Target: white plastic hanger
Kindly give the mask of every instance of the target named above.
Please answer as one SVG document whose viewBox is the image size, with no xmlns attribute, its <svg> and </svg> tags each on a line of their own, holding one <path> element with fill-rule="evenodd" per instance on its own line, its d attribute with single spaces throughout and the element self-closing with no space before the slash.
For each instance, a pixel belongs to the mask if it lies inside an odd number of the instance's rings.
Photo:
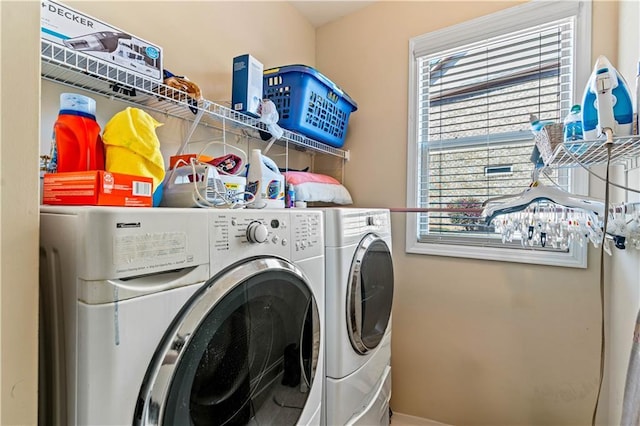
<svg viewBox="0 0 640 426">
<path fill-rule="evenodd" d="M 555 187 L 547 186 L 536 180 L 532 183 L 530 187 L 521 193 L 510 196 L 505 196 L 488 199 L 484 202 L 483 207 L 482 216 L 486 218 L 488 224 L 497 216 L 520 211 L 525 209 L 531 204 L 538 201 L 546 200 L 567 208 L 581 209 L 593 212 L 602 218 L 605 210 L 604 203 L 600 200 L 588 197 L 575 195 Z"/>
</svg>

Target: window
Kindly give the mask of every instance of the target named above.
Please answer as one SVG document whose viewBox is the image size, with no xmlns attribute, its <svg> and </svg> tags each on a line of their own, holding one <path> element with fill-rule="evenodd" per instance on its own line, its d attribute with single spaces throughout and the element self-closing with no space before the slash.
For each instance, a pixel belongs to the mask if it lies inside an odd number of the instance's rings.
<svg viewBox="0 0 640 426">
<path fill-rule="evenodd" d="M 520 192 L 530 185 L 534 166 L 531 158 L 535 144 L 530 128 L 530 115 L 560 123 L 573 104 L 579 103 L 590 71 L 590 3 L 580 1 L 532 2 L 459 25 L 414 38 L 410 42 L 408 173 L 408 206 L 420 208 L 480 208 L 487 198 Z M 407 252 L 580 267 L 586 267 L 586 252 L 577 246 L 563 252 L 551 249 L 522 250 L 520 242 L 505 246 L 500 236 L 476 214 L 465 212 L 429 212 L 407 215 Z M 557 184 L 571 191 L 584 193 L 584 183 L 579 181 L 577 171 L 554 170 L 550 178 Z"/>
</svg>

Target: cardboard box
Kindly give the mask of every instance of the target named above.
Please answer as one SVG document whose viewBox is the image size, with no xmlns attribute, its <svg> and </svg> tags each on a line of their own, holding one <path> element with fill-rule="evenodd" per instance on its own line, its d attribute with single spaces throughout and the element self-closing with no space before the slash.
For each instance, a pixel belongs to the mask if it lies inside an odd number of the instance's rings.
<svg viewBox="0 0 640 426">
<path fill-rule="evenodd" d="M 100 170 L 90 171 L 55 173 L 44 174 L 43 193 L 43 203 L 55 205 L 90 205 L 113 206 L 152 207 L 152 190 L 153 182 L 151 178 L 115 173 Z"/>
<path fill-rule="evenodd" d="M 233 59 L 232 87 L 232 109 L 255 117 L 259 117 L 258 108 L 263 97 L 263 77 L 264 65 L 250 55 L 246 54 Z"/>
<path fill-rule="evenodd" d="M 77 11 L 63 4 L 48 0 L 43 0 L 41 4 L 41 38 L 114 64 L 123 69 L 137 73 L 161 83 L 163 78 L 162 49 L 155 45 L 83 13 Z"/>
</svg>

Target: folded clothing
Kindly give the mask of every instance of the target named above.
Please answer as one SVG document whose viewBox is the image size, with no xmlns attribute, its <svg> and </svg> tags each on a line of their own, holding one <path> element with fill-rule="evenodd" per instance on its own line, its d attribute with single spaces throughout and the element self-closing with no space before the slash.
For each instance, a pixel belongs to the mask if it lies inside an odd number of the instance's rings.
<svg viewBox="0 0 640 426">
<path fill-rule="evenodd" d="M 348 190 L 337 180 L 333 177 L 321 174 L 306 172 L 289 171 L 283 173 L 287 184 L 292 184 L 294 187 L 296 201 L 317 202 L 322 202 L 340 204 L 352 204 L 352 199 Z"/>
<path fill-rule="evenodd" d="M 227 154 L 220 157 L 217 157 L 208 162 L 216 167 L 221 172 L 225 174 L 236 175 L 239 171 L 242 165 L 242 161 L 240 157 L 236 155 L 232 154 Z"/>
<path fill-rule="evenodd" d="M 340 185 L 339 181 L 332 177 L 327 175 L 308 172 L 294 171 L 288 171 L 283 173 L 285 176 L 286 182 L 296 185 L 298 184 L 311 182 L 332 184 L 336 184 Z"/>
<path fill-rule="evenodd" d="M 197 161 L 210 164 L 216 167 L 220 173 L 231 175 L 237 175 L 239 172 L 242 165 L 242 160 L 239 156 L 232 154 L 227 154 L 220 157 L 215 157 L 199 154 L 180 154 L 182 155 L 170 156 L 170 170 L 177 166 L 185 166 L 190 164 L 192 158 L 198 159 Z"/>
</svg>

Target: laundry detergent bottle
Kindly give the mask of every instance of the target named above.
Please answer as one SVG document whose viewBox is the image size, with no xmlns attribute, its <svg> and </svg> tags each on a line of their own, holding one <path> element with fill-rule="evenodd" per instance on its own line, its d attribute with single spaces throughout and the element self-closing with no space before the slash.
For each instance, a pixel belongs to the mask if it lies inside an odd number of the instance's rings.
<svg viewBox="0 0 640 426">
<path fill-rule="evenodd" d="M 60 110 L 54 126 L 49 172 L 66 172 L 96 170 L 104 170 L 105 164 L 104 146 L 100 134 L 101 130 L 95 118 L 96 103 L 94 99 L 82 95 L 70 93 L 62 93 L 60 97 Z"/>
<path fill-rule="evenodd" d="M 261 149 L 253 149 L 251 152 L 249 165 L 247 175 L 247 183 L 246 190 L 256 197 L 252 200 L 248 200 L 247 207 L 256 208 L 285 208 L 284 194 L 285 192 L 284 178 L 274 161 L 261 154 Z"/>
</svg>

